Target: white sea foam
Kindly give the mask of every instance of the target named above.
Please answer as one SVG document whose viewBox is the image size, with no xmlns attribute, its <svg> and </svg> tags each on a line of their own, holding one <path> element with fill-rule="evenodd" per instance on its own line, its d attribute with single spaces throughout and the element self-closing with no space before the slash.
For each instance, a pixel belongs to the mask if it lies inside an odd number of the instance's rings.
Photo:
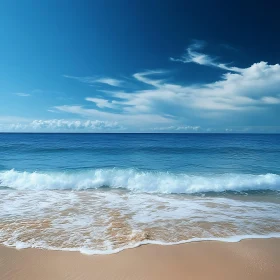
<svg viewBox="0 0 280 280">
<path fill-rule="evenodd" d="M 235 174 L 211 175 L 193 175 L 181 173 L 180 174 L 165 172 L 147 172 L 130 169 L 95 169 L 95 170 L 72 172 L 21 172 L 14 170 L 4 171 L 0 172 L 0 186 L 22 190 L 28 189 L 35 190 L 57 190 L 70 189 L 77 190 L 96 189 L 106 186 L 112 188 L 123 188 L 128 190 L 137 192 L 160 193 L 184 193 L 188 194 L 202 192 L 242 191 L 257 190 L 280 190 L 280 176 L 276 174 L 264 174 L 260 175 L 246 174 Z"/>
<path fill-rule="evenodd" d="M 240 195 L 224 194 L 217 196 L 199 195 L 193 196 L 172 194 L 181 193 L 188 194 L 206 192 L 265 190 L 280 190 L 280 176 L 275 174 L 254 175 L 244 174 L 231 174 L 204 176 L 158 172 L 142 172 L 138 170 L 99 169 L 95 170 L 76 172 L 21 172 L 13 170 L 0 172 L 0 240 L 0 244 L 21 248 L 39 248 L 51 250 L 78 251 L 84 254 L 110 254 L 145 244 L 169 245 L 208 240 L 213 240 L 229 242 L 236 242 L 246 238 L 261 238 L 280 237 L 280 224 L 279 215 L 280 209 L 279 192 L 245 196 Z M 102 189 L 103 185 L 110 187 L 109 191 Z"/>
<path fill-rule="evenodd" d="M 80 251 L 85 254 L 109 254 L 146 244 L 168 245 L 207 240 L 217 240 L 229 242 L 235 242 L 245 238 L 253 238 L 280 237 L 280 222 L 279 218 L 280 204 L 278 194 L 274 195 L 269 194 L 253 196 L 208 196 L 168 195 L 130 192 L 115 190 L 105 191 L 101 189 L 84 191 L 38 190 L 19 190 L 1 189 L 0 194 L 0 244 L 20 248 L 39 248 L 53 250 Z"/>
<path fill-rule="evenodd" d="M 2 243 L 8 247 L 14 247 L 19 250 L 22 249 L 32 248 L 48 250 L 57 251 L 62 251 L 79 252 L 85 255 L 104 255 L 115 254 L 125 250 L 130 249 L 136 248 L 140 246 L 147 245 L 153 245 L 168 246 L 177 245 L 195 242 L 209 241 L 213 241 L 231 243 L 239 242 L 243 240 L 250 239 L 261 239 L 280 238 L 280 233 L 271 233 L 266 235 L 259 235 L 255 234 L 251 235 L 245 235 L 233 236 L 225 238 L 192 238 L 187 240 L 183 240 L 178 242 L 163 242 L 159 240 L 148 240 L 121 247 L 120 248 L 104 250 L 96 250 L 82 247 L 80 248 L 63 248 L 50 246 L 36 245 L 26 242 L 18 242 L 14 244 Z"/>
<path fill-rule="evenodd" d="M 211 241 L 215 241 L 231 243 L 240 242 L 241 240 L 250 239 L 261 239 L 280 238 L 280 233 L 269 233 L 271 234 L 263 235 L 259 235 L 255 234 L 251 235 L 246 235 L 232 236 L 225 238 L 192 238 L 187 240 L 183 240 L 176 242 L 164 242 L 157 240 L 152 241 L 148 241 L 148 240 L 137 243 L 133 244 L 135 245 L 126 246 L 113 250 L 102 251 L 98 250 L 92 250 L 85 248 L 79 248 L 78 250 L 74 250 L 74 251 L 78 251 L 82 253 L 83 254 L 89 255 L 110 254 L 115 254 L 127 249 L 131 249 L 136 248 L 143 245 L 159 245 L 166 246 L 177 245 L 194 242 Z M 52 248 L 52 250 L 56 250 L 58 249 Z M 70 247 L 67 251 L 71 251 Z"/>
</svg>

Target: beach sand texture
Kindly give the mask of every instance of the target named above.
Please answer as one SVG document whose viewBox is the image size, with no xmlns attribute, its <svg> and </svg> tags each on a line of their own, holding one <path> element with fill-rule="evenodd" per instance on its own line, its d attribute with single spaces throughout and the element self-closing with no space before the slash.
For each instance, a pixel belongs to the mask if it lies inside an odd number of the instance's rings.
<svg viewBox="0 0 280 280">
<path fill-rule="evenodd" d="M 54 251 L 35 249 L 28 249 L 18 250 L 0 246 L 0 280 L 56 280 L 69 279 L 73 280 L 92 279 L 136 280 L 144 279 L 148 280 L 157 279 L 165 280 L 174 279 L 225 279 L 229 280 L 244 279 L 261 280 L 280 279 L 280 239 L 274 238 L 272 239 L 263 239 L 245 240 L 235 243 L 229 243 L 212 241 L 196 242 L 185 244 L 168 246 L 148 245 L 126 250 L 116 254 L 106 255 L 86 255 L 76 252 Z"/>
</svg>

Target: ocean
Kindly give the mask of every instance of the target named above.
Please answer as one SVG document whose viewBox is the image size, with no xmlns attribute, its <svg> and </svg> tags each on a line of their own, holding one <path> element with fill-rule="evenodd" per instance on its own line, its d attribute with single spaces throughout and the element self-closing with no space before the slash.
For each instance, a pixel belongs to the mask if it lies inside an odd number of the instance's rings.
<svg viewBox="0 0 280 280">
<path fill-rule="evenodd" d="M 124 249 L 136 247 L 142 244 L 162 244 L 166 245 L 205 240 L 218 240 L 232 242 L 247 238 L 259 238 L 280 237 L 280 135 L 258 134 L 39 134 L 2 134 L 0 136 L 0 244 L 20 248 L 39 248 L 53 250 L 79 251 L 86 254 L 105 254 L 118 252 Z"/>
</svg>

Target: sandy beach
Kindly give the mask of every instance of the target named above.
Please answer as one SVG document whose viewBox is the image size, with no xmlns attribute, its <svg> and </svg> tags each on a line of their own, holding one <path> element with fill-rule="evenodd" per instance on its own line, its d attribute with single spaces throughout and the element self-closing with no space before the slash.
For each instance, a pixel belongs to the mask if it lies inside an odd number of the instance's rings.
<svg viewBox="0 0 280 280">
<path fill-rule="evenodd" d="M 246 240 L 236 243 L 228 243 L 211 241 L 191 243 L 171 246 L 146 245 L 133 249 L 129 249 L 116 254 L 108 255 L 86 255 L 76 252 L 50 251 L 35 249 L 28 249 L 18 250 L 1 246 L 0 249 L 0 280 L 29 280 L 92 279 L 138 279 L 251 279 L 279 279 L 280 275 L 280 239 L 258 239 Z"/>
</svg>

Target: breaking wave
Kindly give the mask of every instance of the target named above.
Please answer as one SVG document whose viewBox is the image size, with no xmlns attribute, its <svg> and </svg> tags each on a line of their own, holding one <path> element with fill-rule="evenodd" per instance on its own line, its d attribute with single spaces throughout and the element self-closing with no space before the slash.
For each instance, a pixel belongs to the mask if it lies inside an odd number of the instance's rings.
<svg viewBox="0 0 280 280">
<path fill-rule="evenodd" d="M 131 191 L 140 192 L 156 193 L 177 194 L 188 194 L 208 192 L 240 191 L 269 190 L 273 190 L 280 191 L 280 176 L 276 174 L 264 174 L 260 175 L 246 174 L 241 174 L 205 175 L 193 175 L 182 173 L 157 172 L 143 171 L 132 169 L 116 169 L 97 169 L 85 171 L 67 172 L 22 172 L 14 170 L 0 171 L 0 187 L 4 187 L 21 190 L 29 189 L 34 190 L 43 190 L 47 189 L 62 190 L 78 190 L 95 189 L 104 187 L 115 188 L 123 188 Z"/>
</svg>

